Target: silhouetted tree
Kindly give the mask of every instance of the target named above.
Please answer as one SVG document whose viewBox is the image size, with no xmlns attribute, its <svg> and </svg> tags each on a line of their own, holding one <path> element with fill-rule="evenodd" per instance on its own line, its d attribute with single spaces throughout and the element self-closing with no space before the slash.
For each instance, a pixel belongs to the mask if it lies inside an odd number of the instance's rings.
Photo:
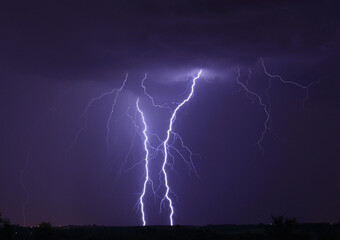
<svg viewBox="0 0 340 240">
<path fill-rule="evenodd" d="M 272 224 L 276 231 L 284 232 L 289 233 L 287 232 L 292 232 L 294 227 L 295 227 L 297 223 L 296 218 L 292 217 L 292 218 L 281 216 L 276 217 L 272 216 L 271 217 L 273 222 L 272 223 Z"/>
<path fill-rule="evenodd" d="M 48 240 L 52 238 L 52 228 L 51 223 L 47 222 L 41 222 L 36 229 L 35 236 L 38 239 Z"/>
<path fill-rule="evenodd" d="M 3 219 L 3 230 L 2 228 L 4 239 L 11 239 L 11 238 L 13 234 L 13 228 L 11 224 L 10 225 L 10 220 L 8 219 Z"/>
<path fill-rule="evenodd" d="M 294 231 L 295 227 L 297 224 L 296 218 L 292 217 L 292 218 L 281 216 L 276 217 L 272 216 L 272 228 L 270 232 L 269 230 L 269 235 L 270 235 L 272 239 L 276 239 L 279 240 L 283 239 L 287 240 L 291 239 L 295 240 L 296 239 L 302 240 L 303 239 L 309 239 L 309 236 L 305 234 L 301 233 L 295 233 Z"/>
<path fill-rule="evenodd" d="M 11 238 L 13 234 L 13 227 L 10 223 L 10 220 L 6 218 L 2 218 L 2 214 L 0 212 L 0 238 L 3 239 L 11 239 Z"/>
</svg>

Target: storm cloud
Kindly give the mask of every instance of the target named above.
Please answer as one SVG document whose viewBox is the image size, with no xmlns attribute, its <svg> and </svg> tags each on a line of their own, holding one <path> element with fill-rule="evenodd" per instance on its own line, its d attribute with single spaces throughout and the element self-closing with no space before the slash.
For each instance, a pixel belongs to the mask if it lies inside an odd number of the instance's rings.
<svg viewBox="0 0 340 240">
<path fill-rule="evenodd" d="M 114 75 L 134 71 L 143 73 L 162 70 L 191 69 L 203 68 L 219 70 L 236 66 L 251 66 L 260 58 L 285 59 L 294 63 L 298 62 L 309 63 L 309 67 L 328 60 L 335 55 L 339 37 L 339 24 L 337 20 L 336 1 L 242 1 L 200 1 L 83 1 L 79 2 L 61 1 L 23 1 L 2 3 L 1 12 L 1 73 L 40 76 L 45 79 L 88 80 L 95 81 L 112 80 Z"/>
<path fill-rule="evenodd" d="M 172 106 L 186 96 L 190 81 L 199 69 L 203 69 L 202 78 L 198 81 L 193 98 L 178 114 L 174 127 L 195 154 L 194 161 L 199 177 L 188 175 L 187 165 L 178 158 L 169 174 L 170 183 L 179 200 L 175 202 L 175 224 L 187 224 L 265 223 L 270 221 L 270 214 L 294 216 L 301 222 L 339 221 L 340 212 L 339 157 L 339 56 L 339 1 L 314 1 L 236 0 L 226 1 L 210 0 L 182 1 L 173 0 L 75 1 L 33 1 L 1 1 L 0 8 L 0 211 L 15 223 L 37 224 L 42 221 L 50 221 L 56 225 L 78 224 L 141 225 L 140 215 L 134 207 L 138 199 L 144 174 L 142 166 L 137 164 L 144 157 L 142 142 L 126 112 L 134 116 L 133 110 L 138 96 L 151 131 L 164 138 L 169 118 L 169 111 L 153 108 L 140 85 L 145 73 L 149 76 L 145 82 L 148 91 L 160 105 L 166 102 Z M 121 85 L 127 72 L 129 77 L 112 116 L 108 149 L 105 141 L 108 117 L 112 106 L 113 96 L 108 95 L 92 104 L 85 117 L 81 117 L 90 100 Z M 260 95 L 270 110 L 270 131 L 264 136 L 262 152 L 256 144 L 265 126 L 266 115 L 258 100 L 244 91 L 236 81 L 239 67 L 240 81 L 249 83 L 248 87 Z M 158 200 L 148 193 L 147 206 L 148 219 L 151 224 L 168 224 L 166 208 L 160 215 Z M 270 73 L 305 86 L 318 82 L 308 89 L 308 99 L 305 89 L 270 78 L 263 72 L 262 59 Z M 153 161 L 153 179 L 157 183 L 160 159 Z M 86 127 L 74 142 L 75 135 L 86 123 Z M 247 81 L 250 68 L 252 73 Z M 131 171 L 125 171 L 135 165 Z"/>
</svg>

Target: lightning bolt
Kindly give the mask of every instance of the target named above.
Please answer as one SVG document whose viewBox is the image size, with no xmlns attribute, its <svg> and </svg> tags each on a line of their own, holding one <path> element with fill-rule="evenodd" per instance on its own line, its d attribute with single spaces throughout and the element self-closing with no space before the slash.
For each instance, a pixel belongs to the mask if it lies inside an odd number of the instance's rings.
<svg viewBox="0 0 340 240">
<path fill-rule="evenodd" d="M 147 90 L 145 83 L 148 74 L 145 74 L 140 84 L 144 91 L 145 96 L 151 101 L 153 107 L 168 110 L 171 114 L 165 140 L 163 140 L 156 134 L 149 132 L 144 113 L 140 107 L 139 97 L 136 101 L 136 109 L 134 118 L 129 112 L 131 104 L 125 113 L 130 119 L 136 131 L 134 135 L 123 164 L 118 173 L 119 176 L 127 162 L 130 154 L 134 145 L 135 138 L 138 134 L 143 140 L 145 155 L 142 160 L 135 163 L 125 171 L 132 169 L 138 165 L 144 163 L 145 173 L 145 178 L 143 174 L 143 188 L 136 204 L 140 207 L 143 226 L 147 225 L 145 207 L 145 199 L 146 191 L 150 188 L 153 192 L 153 194 L 161 199 L 160 206 L 161 211 L 167 201 L 170 210 L 169 219 L 170 225 L 173 226 L 173 218 L 174 214 L 173 197 L 178 198 L 173 191 L 172 193 L 169 183 L 167 170 L 168 166 L 174 171 L 173 166 L 176 157 L 180 157 L 187 165 L 190 171 L 192 168 L 196 175 L 198 176 L 192 160 L 193 154 L 188 147 L 184 144 L 183 140 L 179 134 L 173 131 L 173 125 L 176 120 L 177 112 L 193 97 L 197 79 L 201 78 L 202 70 L 200 70 L 191 83 L 188 83 L 186 91 L 183 95 L 189 95 L 181 102 L 173 102 L 171 106 L 177 106 L 173 111 L 168 103 L 158 104 Z M 309 88 L 315 84 L 319 83 L 321 79 L 308 85 L 304 85 L 291 81 L 286 81 L 279 75 L 273 75 L 268 72 L 263 60 L 261 58 L 261 65 L 265 74 L 268 78 L 268 84 L 265 89 L 265 97 L 250 88 L 249 83 L 252 74 L 252 70 L 248 68 L 248 78 L 244 81 L 240 81 L 241 75 L 240 68 L 237 68 L 237 76 L 236 80 L 241 89 L 243 89 L 248 97 L 254 101 L 258 102 L 262 108 L 266 117 L 263 125 L 263 129 L 256 143 L 261 151 L 263 151 L 262 143 L 268 131 L 274 136 L 281 140 L 272 130 L 270 125 L 271 121 L 271 107 L 269 94 L 272 84 L 272 79 L 277 79 L 284 84 L 290 84 L 301 89 L 305 90 L 305 96 L 303 100 L 303 104 L 308 100 L 309 92 Z M 119 94 L 122 92 L 128 79 L 128 73 L 122 84 L 119 88 L 115 88 L 96 97 L 90 100 L 80 118 L 84 118 L 94 102 L 101 100 L 104 96 L 114 95 L 109 116 L 106 122 L 106 142 L 108 147 L 109 143 L 110 125 Z M 149 174 L 149 163 L 159 156 L 161 152 L 163 160 L 161 169 L 159 173 L 159 187 L 155 190 L 152 178 Z M 164 196 L 160 197 L 157 194 L 162 185 L 165 187 L 165 191 Z M 86 128 L 86 124 L 77 134 L 75 140 L 76 141 L 79 134 Z M 138 114 L 142 121 L 142 124 L 137 124 Z M 175 144 L 179 141 L 178 149 Z"/>
<path fill-rule="evenodd" d="M 171 144 L 169 144 L 169 148 L 170 148 L 176 152 L 180 157 L 187 165 L 188 167 L 189 173 L 189 175 L 191 170 L 193 170 L 197 178 L 198 176 L 197 172 L 193 163 L 193 156 L 199 154 L 195 154 L 184 144 L 183 140 L 180 135 L 174 132 L 171 133 L 175 136 Z M 172 114 L 172 110 L 168 103 L 165 103 L 161 105 L 155 103 L 154 97 L 150 95 L 147 91 L 146 87 L 144 83 L 147 78 L 147 74 L 145 73 L 144 77 L 141 82 L 141 86 L 144 90 L 144 94 L 149 98 L 151 102 L 153 107 L 163 109 L 169 110 Z M 152 147 L 155 152 L 156 155 L 159 151 L 160 152 L 164 155 L 163 150 L 159 147 L 163 146 L 163 142 L 157 134 L 151 133 L 149 131 L 149 135 L 152 136 L 156 137 L 157 140 L 162 143 L 157 147 Z M 179 140 L 182 150 L 178 149 L 172 145 L 177 141 L 175 140 Z M 183 96 L 190 89 L 191 85 L 192 84 L 188 84 L 187 88 L 184 93 L 180 94 L 180 96 Z M 172 157 L 173 161 L 171 165 L 171 168 L 174 172 L 173 165 L 175 157 L 169 153 L 170 156 Z M 189 160 L 187 160 L 184 156 L 183 151 L 187 152 L 189 156 Z M 181 103 L 172 102 L 172 104 L 176 104 L 178 105 Z M 162 172 L 161 170 L 160 174 L 161 176 Z"/>
<path fill-rule="evenodd" d="M 122 84 L 119 88 L 113 88 L 111 91 L 105 92 L 96 97 L 92 98 L 88 103 L 81 115 L 80 120 L 86 117 L 87 112 L 88 112 L 91 107 L 95 102 L 100 100 L 104 97 L 106 96 L 115 94 L 111 109 L 106 125 L 107 130 L 106 139 L 107 146 L 109 145 L 109 141 L 110 123 L 112 118 L 113 112 L 115 106 L 120 93 L 123 89 L 128 79 L 128 74 L 126 74 L 125 78 Z M 87 127 L 87 122 L 85 118 L 85 123 L 83 127 L 77 132 L 68 150 L 69 151 L 70 151 L 77 141 L 80 135 Z"/>
<path fill-rule="evenodd" d="M 265 104 L 264 103 L 261 97 L 255 92 L 250 90 L 246 85 L 242 83 L 239 79 L 241 75 L 240 73 L 240 69 L 238 67 L 237 72 L 238 74 L 236 80 L 239 85 L 245 90 L 247 94 L 250 94 L 254 96 L 258 101 L 260 105 L 263 109 L 265 113 L 266 117 L 264 124 L 264 128 L 262 132 L 261 133 L 259 140 L 258 139 L 257 144 L 260 150 L 263 151 L 262 145 L 261 144 L 266 133 L 270 128 L 269 128 L 268 124 L 270 120 L 270 112 L 268 109 L 267 105 Z M 251 70 L 249 68 L 248 72 L 249 71 L 248 79 L 246 80 L 247 84 L 251 74 Z"/>
<path fill-rule="evenodd" d="M 116 105 L 117 100 L 119 96 L 119 94 L 123 89 L 128 79 L 128 74 L 126 74 L 126 76 L 121 87 L 116 90 L 116 94 L 113 101 L 111 108 L 111 109 L 108 120 L 107 121 L 106 128 L 107 126 L 107 134 L 106 139 L 107 147 L 109 144 L 109 138 L 110 128 L 110 124 L 112 117 L 115 105 Z"/>
<path fill-rule="evenodd" d="M 165 108 L 169 110 L 171 110 L 170 106 L 166 103 L 162 104 L 163 105 L 156 104 L 153 97 L 148 93 L 145 84 L 144 86 L 144 82 L 147 78 L 147 74 L 145 72 L 144 78 L 142 80 L 141 85 L 144 91 L 144 93 L 151 101 L 153 106 L 159 108 Z"/>
<path fill-rule="evenodd" d="M 173 124 L 176 118 L 177 111 L 186 103 L 190 100 L 193 95 L 194 91 L 194 88 L 196 84 L 196 80 L 201 76 L 202 70 L 200 70 L 197 76 L 193 79 L 190 93 L 187 98 L 182 101 L 174 110 L 170 119 L 169 127 L 167 131 L 167 135 L 165 141 L 163 142 L 164 154 L 164 159 L 162 167 L 162 172 L 163 172 L 166 190 L 165 194 L 162 200 L 162 204 L 166 198 L 169 203 L 170 211 L 169 221 L 170 219 L 170 225 L 173 226 L 173 217 L 174 211 L 172 199 L 169 196 L 170 189 L 168 181 L 168 178 L 166 170 L 166 166 L 168 162 L 168 157 L 169 151 L 168 147 L 168 142 L 170 138 L 172 131 Z"/>
<path fill-rule="evenodd" d="M 272 130 L 270 125 L 271 117 L 271 112 L 270 108 L 271 108 L 270 102 L 269 91 L 271 87 L 272 83 L 272 79 L 277 79 L 283 84 L 289 84 L 304 90 L 305 92 L 305 96 L 303 99 L 303 107 L 308 99 L 310 87 L 321 82 L 321 80 L 328 77 L 321 78 L 316 81 L 312 82 L 307 85 L 303 85 L 293 81 L 284 80 L 280 75 L 275 74 L 271 74 L 268 72 L 263 59 L 261 57 L 261 65 L 266 76 L 268 76 L 268 84 L 265 91 L 267 105 L 263 98 L 257 93 L 251 90 L 248 86 L 249 82 L 252 72 L 251 67 L 248 71 L 248 77 L 245 84 L 240 81 L 240 68 L 237 68 L 237 76 L 236 80 L 239 85 L 243 88 L 247 95 L 253 96 L 259 103 L 259 104 L 263 109 L 266 116 L 264 123 L 263 129 L 258 140 L 256 144 L 257 144 L 261 152 L 263 152 L 262 142 L 268 131 L 270 133 L 280 141 L 284 141 L 276 134 Z"/>
<path fill-rule="evenodd" d="M 144 208 L 144 204 L 143 199 L 145 195 L 147 185 L 149 182 L 150 181 L 149 176 L 149 171 L 148 167 L 149 161 L 149 157 L 148 142 L 149 140 L 147 134 L 147 125 L 145 121 L 144 114 L 139 107 L 139 97 L 136 102 L 136 107 L 141 116 L 144 128 L 143 132 L 144 138 L 144 148 L 146 153 L 145 158 L 145 178 L 143 186 L 143 190 L 141 195 L 139 199 L 139 202 L 141 206 L 141 210 L 142 216 L 143 226 L 147 225 L 146 224 Z"/>
<path fill-rule="evenodd" d="M 306 85 L 303 85 L 293 81 L 288 80 L 284 80 L 280 75 L 275 75 L 268 73 L 267 68 L 264 63 L 264 61 L 261 57 L 261 64 L 263 68 L 264 72 L 269 78 L 270 81 L 272 78 L 276 78 L 279 79 L 280 82 L 284 84 L 289 84 L 293 85 L 297 87 L 305 90 L 305 96 L 303 100 L 303 107 L 308 99 L 309 95 L 309 91 L 310 87 L 321 82 L 322 79 L 327 78 L 327 77 L 320 78 L 319 80 L 312 82 Z M 269 87 L 270 89 L 270 86 Z"/>
</svg>

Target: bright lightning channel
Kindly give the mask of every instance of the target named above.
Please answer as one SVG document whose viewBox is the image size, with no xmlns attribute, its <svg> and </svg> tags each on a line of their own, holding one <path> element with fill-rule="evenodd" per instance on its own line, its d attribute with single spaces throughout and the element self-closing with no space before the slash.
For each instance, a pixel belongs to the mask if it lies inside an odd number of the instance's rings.
<svg viewBox="0 0 340 240">
<path fill-rule="evenodd" d="M 147 129 L 147 125 L 145 121 L 144 114 L 139 107 L 139 97 L 136 102 L 136 107 L 141 116 L 144 127 L 143 133 L 144 137 L 144 148 L 146 153 L 145 158 L 145 177 L 142 194 L 141 195 L 139 199 L 139 202 L 141 206 L 141 210 L 142 216 L 143 226 L 147 225 L 146 224 L 144 208 L 144 204 L 143 199 L 145 195 L 147 185 L 149 182 L 150 181 L 149 176 L 149 170 L 148 168 L 149 158 L 148 143 Z"/>
<path fill-rule="evenodd" d="M 173 124 L 176 118 L 176 114 L 179 109 L 187 102 L 188 102 L 193 95 L 194 91 L 194 88 L 196 84 L 196 80 L 201 76 L 202 70 L 200 70 L 196 77 L 193 79 L 190 93 L 187 98 L 178 105 L 175 109 L 170 119 L 169 127 L 167 131 L 167 136 L 164 142 L 163 141 L 164 153 L 164 159 L 162 167 L 162 171 L 164 175 L 164 178 L 166 190 L 165 194 L 162 200 L 162 203 L 166 198 L 168 201 L 171 212 L 169 217 L 170 221 L 170 225 L 173 226 L 173 218 L 174 210 L 171 198 L 169 196 L 170 188 L 168 182 L 168 178 L 167 173 L 165 168 L 166 168 L 168 157 L 168 143 L 172 129 Z"/>
</svg>

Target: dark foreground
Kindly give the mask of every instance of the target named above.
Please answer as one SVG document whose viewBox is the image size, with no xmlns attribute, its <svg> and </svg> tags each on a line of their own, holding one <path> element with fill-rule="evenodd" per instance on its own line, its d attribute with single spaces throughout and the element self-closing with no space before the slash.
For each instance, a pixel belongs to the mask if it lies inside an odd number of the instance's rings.
<svg viewBox="0 0 340 240">
<path fill-rule="evenodd" d="M 28 239 L 60 240 L 67 239 L 83 239 L 85 240 L 96 239 L 100 240 L 105 239 L 120 239 L 124 240 L 149 239 L 147 240 L 158 239 L 163 240 L 170 239 L 174 239 L 178 240 L 183 239 L 233 239 L 237 240 L 248 239 L 295 239 L 300 240 L 309 239 L 328 240 L 335 239 L 340 240 L 340 223 L 336 224 L 296 224 L 292 225 L 278 224 L 266 225 L 262 224 L 256 225 L 212 225 L 199 227 L 193 226 L 176 226 L 172 227 L 162 226 L 138 227 L 112 227 L 90 226 L 80 226 L 52 227 L 48 224 L 37 227 L 27 227 L 13 226 L 5 231 L 2 228 L 0 239 Z"/>
</svg>

